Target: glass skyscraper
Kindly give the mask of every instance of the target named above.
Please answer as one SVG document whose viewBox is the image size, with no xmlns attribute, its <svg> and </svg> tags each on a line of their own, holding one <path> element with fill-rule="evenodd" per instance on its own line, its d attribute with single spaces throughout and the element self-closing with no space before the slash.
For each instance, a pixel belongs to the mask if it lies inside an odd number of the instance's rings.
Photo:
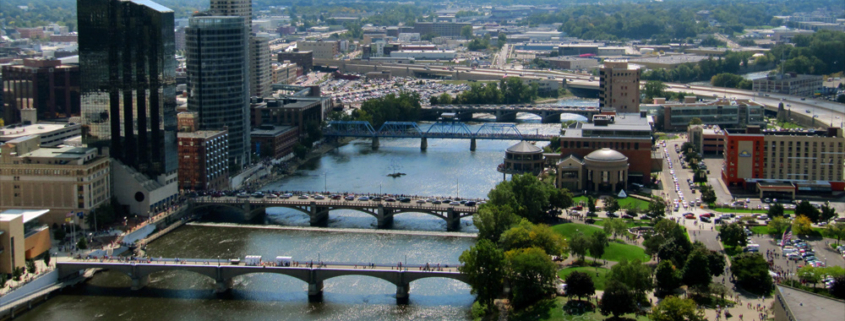
<svg viewBox="0 0 845 321">
<path fill-rule="evenodd" d="M 83 126 L 83 142 L 93 147 L 108 148 L 110 156 L 152 178 L 175 173 L 178 167 L 175 86 L 176 63 L 175 56 L 174 11 L 149 0 L 78 0 L 77 6 L 78 14 L 79 47 L 81 82 L 81 115 Z"/>
<path fill-rule="evenodd" d="M 229 129 L 229 164 L 240 168 L 249 162 L 249 141 L 250 137 L 249 106 L 249 35 L 244 23 L 244 16 L 217 16 L 210 13 L 202 13 L 189 18 L 189 25 L 186 29 L 186 61 L 188 92 L 188 109 L 199 113 L 200 129 L 211 130 Z"/>
</svg>

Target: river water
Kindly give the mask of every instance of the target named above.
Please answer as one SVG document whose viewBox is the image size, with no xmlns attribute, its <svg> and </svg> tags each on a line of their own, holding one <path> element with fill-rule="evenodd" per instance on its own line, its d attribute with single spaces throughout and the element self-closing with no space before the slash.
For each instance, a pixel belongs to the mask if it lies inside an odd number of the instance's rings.
<svg viewBox="0 0 845 321">
<path fill-rule="evenodd" d="M 213 293 L 214 280 L 188 272 L 164 272 L 152 275 L 148 286 L 138 291 L 129 291 L 130 279 L 121 273 L 106 272 L 98 274 L 84 286 L 64 292 L 19 317 L 23 320 L 233 320 L 469 320 L 469 309 L 474 299 L 468 286 L 460 282 L 446 279 L 425 279 L 411 283 L 410 304 L 400 306 L 395 303 L 395 286 L 379 279 L 360 276 L 339 277 L 325 281 L 323 303 L 308 303 L 306 283 L 286 276 L 255 274 L 236 278 L 232 292 L 221 296 Z M 506 148 L 517 142 L 478 140 L 476 152 L 469 152 L 469 140 L 429 140 L 427 151 L 421 152 L 418 139 L 382 140 L 380 148 L 373 151 L 369 140 L 356 140 L 302 166 L 295 174 L 265 187 L 272 190 L 324 190 L 360 193 L 386 193 L 483 198 L 503 177 L 495 168 L 502 160 Z M 282 255 L 292 256 L 297 260 L 392 263 L 396 262 L 456 264 L 462 252 L 474 243 L 473 238 L 386 234 L 298 231 L 217 226 L 184 226 L 148 245 L 148 253 L 155 257 L 206 258 L 210 259 L 261 255 L 267 258 Z M 427 214 L 408 213 L 395 216 L 393 229 L 445 231 L 445 221 Z M 354 211 L 330 212 L 329 227 L 362 229 L 375 228 L 375 217 Z M 265 224 L 308 226 L 308 216 L 288 209 L 273 208 L 265 216 Z M 519 114 L 517 129 L 523 133 L 556 133 L 561 127 L 555 124 L 541 124 L 536 116 Z M 468 126 L 474 131 L 492 118 L 478 114 L 477 122 Z M 572 105 L 596 106 L 595 100 L 571 100 L 564 103 Z M 463 231 L 475 231 L 470 218 L 462 222 Z M 408 174 L 396 179 L 385 176 L 395 170 Z M 564 115 L 563 120 L 583 118 L 573 115 Z"/>
</svg>

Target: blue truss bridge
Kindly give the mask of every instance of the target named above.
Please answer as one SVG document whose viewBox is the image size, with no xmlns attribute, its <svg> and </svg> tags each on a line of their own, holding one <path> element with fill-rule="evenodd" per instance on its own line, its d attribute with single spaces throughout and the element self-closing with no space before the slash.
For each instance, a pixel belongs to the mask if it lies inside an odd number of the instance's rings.
<svg viewBox="0 0 845 321">
<path fill-rule="evenodd" d="M 379 138 L 421 138 L 421 150 L 427 149 L 427 139 L 471 139 L 471 150 L 476 150 L 476 140 L 514 140 L 537 141 L 549 141 L 557 135 L 547 134 L 533 134 L 521 133 L 515 124 L 485 124 L 475 131 L 471 130 L 465 123 L 457 121 L 439 121 L 432 124 L 428 129 L 424 131 L 416 122 L 398 122 L 392 121 L 386 122 L 377 130 L 368 121 L 330 121 L 324 132 L 325 137 L 345 137 L 368 138 L 372 139 L 374 149 L 379 147 Z"/>
</svg>

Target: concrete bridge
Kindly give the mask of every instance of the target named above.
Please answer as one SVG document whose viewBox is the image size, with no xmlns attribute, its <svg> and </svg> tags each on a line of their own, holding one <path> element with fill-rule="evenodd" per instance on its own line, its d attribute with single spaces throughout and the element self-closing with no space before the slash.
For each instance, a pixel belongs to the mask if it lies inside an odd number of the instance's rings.
<svg viewBox="0 0 845 321">
<path fill-rule="evenodd" d="M 196 213 L 198 210 L 217 208 L 225 208 L 243 212 L 244 218 L 248 220 L 265 213 L 267 208 L 280 207 L 295 209 L 309 216 L 311 226 L 327 226 L 330 211 L 342 209 L 356 210 L 374 216 L 377 220 L 379 228 L 391 228 L 394 216 L 403 213 L 424 213 L 437 217 L 446 221 L 447 231 L 457 231 L 461 229 L 460 219 L 476 213 L 477 207 L 473 206 L 425 203 L 417 203 L 415 198 L 409 203 L 380 201 L 340 200 L 333 200 L 328 197 L 322 200 L 310 199 L 299 199 L 296 195 L 289 199 L 248 198 L 222 197 L 214 198 L 206 196 L 189 199 L 189 211 Z"/>
<path fill-rule="evenodd" d="M 309 301 L 318 301 L 322 300 L 323 282 L 334 277 L 353 275 L 360 275 L 378 278 L 396 285 L 396 298 L 398 303 L 408 303 L 409 287 L 411 282 L 426 278 L 446 278 L 460 281 L 466 283 L 469 279 L 454 267 L 445 268 L 440 271 L 421 271 L 418 266 L 400 269 L 393 267 L 380 266 L 364 268 L 360 265 L 356 266 L 351 264 L 327 264 L 320 267 L 313 267 L 251 266 L 247 266 L 243 263 L 232 265 L 227 262 L 220 263 L 215 259 L 191 259 L 178 263 L 171 259 L 157 259 L 149 263 L 144 262 L 114 262 L 94 260 L 72 260 L 55 262 L 61 279 L 77 276 L 86 269 L 106 269 L 126 274 L 131 278 L 131 290 L 137 290 L 142 288 L 148 283 L 150 274 L 168 271 L 187 271 L 206 276 L 216 281 L 216 292 L 221 293 L 231 290 L 234 278 L 243 275 L 254 273 L 269 273 L 289 276 L 307 283 Z"/>
<path fill-rule="evenodd" d="M 571 106 L 564 106 L 544 104 L 539 105 L 529 104 L 511 104 L 507 105 L 434 105 L 422 107 L 422 110 L 435 118 L 439 117 L 443 113 L 455 113 L 457 118 L 463 121 L 471 120 L 474 113 L 482 113 L 494 115 L 497 122 L 512 122 L 516 120 L 517 113 L 529 113 L 541 117 L 543 123 L 560 123 L 560 114 L 577 114 L 589 118 L 600 112 L 599 107 Z"/>
</svg>

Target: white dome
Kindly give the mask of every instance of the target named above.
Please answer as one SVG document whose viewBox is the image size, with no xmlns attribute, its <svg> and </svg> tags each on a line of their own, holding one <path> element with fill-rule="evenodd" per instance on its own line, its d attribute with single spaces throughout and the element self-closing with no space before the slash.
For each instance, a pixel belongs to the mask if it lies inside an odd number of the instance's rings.
<svg viewBox="0 0 845 321">
<path fill-rule="evenodd" d="M 585 157 L 585 160 L 598 161 L 604 162 L 623 161 L 627 161 L 628 159 L 625 155 L 615 150 L 607 148 L 603 148 L 592 152 Z"/>
</svg>

